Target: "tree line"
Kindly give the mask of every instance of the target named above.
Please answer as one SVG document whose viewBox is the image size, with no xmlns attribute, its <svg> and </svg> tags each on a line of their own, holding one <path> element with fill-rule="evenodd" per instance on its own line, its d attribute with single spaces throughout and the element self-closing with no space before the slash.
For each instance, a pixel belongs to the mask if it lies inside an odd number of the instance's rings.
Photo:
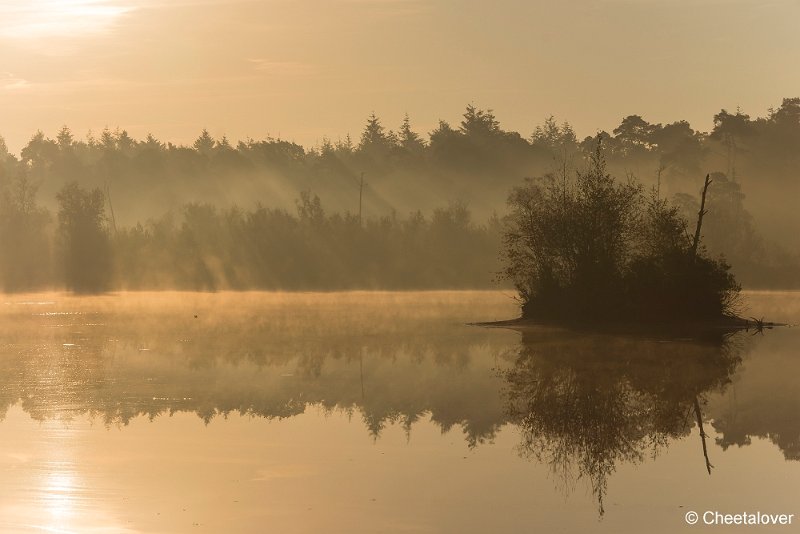
<svg viewBox="0 0 800 534">
<path fill-rule="evenodd" d="M 145 223 L 117 228 L 106 209 L 106 196 L 100 188 L 86 189 L 72 181 L 57 193 L 58 210 L 55 217 L 34 202 L 35 189 L 26 178 L 19 178 L 1 197 L 0 245 L 5 252 L 0 259 L 0 281 L 5 292 L 63 288 L 82 293 L 122 290 L 174 289 L 211 291 L 223 289 L 305 290 L 490 288 L 499 266 L 500 220 L 495 217 L 482 224 L 474 222 L 467 206 L 457 202 L 434 210 L 428 217 L 418 210 L 404 217 L 393 215 L 362 218 L 350 213 L 326 213 L 319 198 L 305 190 L 297 201 L 295 212 L 258 205 L 249 211 L 238 207 L 221 208 L 208 204 L 193 203 Z"/>
<path fill-rule="evenodd" d="M 639 115 L 627 115 L 612 132 L 598 131 L 580 140 L 568 122 L 559 123 L 551 116 L 527 135 L 503 129 L 493 112 L 468 104 L 460 122 L 454 126 L 444 119 L 425 137 L 414 130 L 408 114 L 396 130 L 388 129 L 374 113 L 370 115 L 357 141 L 348 135 L 335 141 L 326 138 L 310 149 L 280 138 L 239 140 L 235 145 L 225 136 L 215 138 L 205 129 L 189 147 L 161 141 L 150 134 L 143 139 L 133 139 L 126 130 L 103 130 L 98 137 L 91 133 L 79 140 L 66 125 L 51 139 L 38 130 L 17 156 L 11 154 L 0 140 L 0 163 L 6 174 L 19 164 L 27 168 L 32 179 L 42 179 L 45 196 L 74 179 L 85 185 L 98 185 L 110 181 L 120 188 L 132 181 L 138 189 L 157 189 L 165 177 L 174 182 L 173 189 L 185 184 L 179 179 L 188 180 L 195 186 L 247 171 L 273 171 L 288 179 L 304 181 L 350 179 L 365 171 L 378 182 L 402 171 L 414 171 L 422 183 L 456 177 L 461 181 L 487 181 L 490 177 L 511 186 L 522 176 L 540 173 L 552 166 L 553 160 L 579 152 L 590 155 L 597 133 L 606 139 L 606 156 L 614 173 L 621 168 L 641 173 L 648 180 L 659 174 L 663 186 L 679 190 L 683 180 L 693 180 L 705 170 L 722 171 L 733 180 L 783 183 L 797 181 L 796 173 L 800 160 L 797 149 L 800 142 L 800 98 L 786 98 L 778 108 L 770 109 L 767 117 L 752 118 L 738 109 L 733 114 L 723 109 L 714 116 L 714 129 L 709 133 L 698 131 L 682 120 L 666 124 L 651 124 Z"/>
<path fill-rule="evenodd" d="M 488 221 L 494 213 L 504 212 L 508 192 L 526 177 L 572 174 L 585 167 L 593 150 L 595 135 L 580 140 L 569 123 L 550 117 L 526 134 L 505 130 L 491 110 L 468 105 L 458 124 L 442 120 L 427 136 L 416 132 L 408 115 L 396 129 L 388 129 L 373 112 L 358 138 L 324 139 L 310 149 L 280 138 L 246 139 L 235 143 L 204 130 L 190 146 L 177 145 L 149 136 L 136 140 L 124 130 L 107 130 L 79 139 L 65 126 L 53 139 L 38 131 L 16 156 L 0 140 L 0 182 L 3 255 L 22 258 L 25 249 L 46 250 L 42 243 L 50 238 L 52 250 L 32 264 L 6 259 L 11 279 L 43 279 L 63 258 L 54 252 L 65 245 L 55 239 L 65 231 L 56 215 L 71 198 L 58 199 L 81 190 L 105 207 L 97 222 L 108 234 L 112 249 L 123 248 L 120 239 L 149 239 L 170 221 L 177 236 L 189 211 L 203 205 L 222 221 L 224 213 L 270 213 L 271 224 L 279 225 L 279 212 L 301 224 L 295 205 L 305 190 L 320 198 L 331 220 L 349 221 L 361 210 L 369 221 L 360 232 L 382 220 L 411 227 L 418 211 L 429 225 L 436 211 L 452 204 L 467 206 L 474 220 Z M 796 197 L 800 190 L 800 98 L 788 98 L 764 117 L 752 118 L 740 110 L 716 113 L 712 132 L 698 132 L 685 121 L 654 125 L 638 115 L 626 116 L 612 132 L 601 132 L 609 172 L 618 176 L 634 175 L 645 185 L 674 200 L 687 214 L 696 213 L 698 180 L 708 172 L 716 172 L 715 187 L 709 194 L 712 208 L 705 227 L 704 241 L 712 255 L 724 254 L 745 286 L 786 287 L 798 285 L 798 243 L 793 231 L 800 223 L 800 215 L 786 199 Z M 365 287 L 371 284 L 361 271 L 351 270 Z M 251 280 L 253 276 L 235 276 L 229 273 L 224 280 Z M 363 249 L 367 258 L 381 252 Z M 493 260 L 499 247 L 487 255 Z M 472 246 L 472 254 L 484 253 Z"/>
</svg>

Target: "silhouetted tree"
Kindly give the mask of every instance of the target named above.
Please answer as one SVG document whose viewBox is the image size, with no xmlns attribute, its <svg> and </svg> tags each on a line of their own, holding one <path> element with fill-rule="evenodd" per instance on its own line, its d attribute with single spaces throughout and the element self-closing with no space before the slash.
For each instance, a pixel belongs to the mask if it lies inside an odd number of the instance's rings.
<svg viewBox="0 0 800 534">
<path fill-rule="evenodd" d="M 378 117 L 373 112 L 369 117 L 361 136 L 361 140 L 359 146 L 359 150 L 366 153 L 375 154 L 381 154 L 386 153 L 391 146 L 391 139 L 385 130 Z"/>
<path fill-rule="evenodd" d="M 551 115 L 547 118 L 543 124 L 536 127 L 531 137 L 531 144 L 546 149 L 555 155 L 560 153 L 565 150 L 572 153 L 578 147 L 578 142 L 574 132 L 569 123 L 565 121 L 560 125 L 556 122 L 555 117 Z"/>
<path fill-rule="evenodd" d="M 624 118 L 619 126 L 613 130 L 614 135 L 620 146 L 626 155 L 634 155 L 649 148 L 652 143 L 651 137 L 656 126 L 651 124 L 646 121 L 639 115 L 631 115 Z"/>
<path fill-rule="evenodd" d="M 59 204 L 57 241 L 62 262 L 65 285 L 71 290 L 82 293 L 100 292 L 109 289 L 112 273 L 111 246 L 106 223 L 104 194 L 99 188 L 89 191 L 72 182 L 61 189 L 57 196 Z"/>
<path fill-rule="evenodd" d="M 43 288 L 50 282 L 50 246 L 47 226 L 50 220 L 50 215 L 46 210 L 37 205 L 36 200 L 37 187 L 30 181 L 25 173 L 21 172 L 13 181 L 0 183 L 0 276 L 5 291 L 23 291 Z"/>
<path fill-rule="evenodd" d="M 511 211 L 504 237 L 505 277 L 513 282 L 521 296 L 523 316 L 543 320 L 604 322 L 618 320 L 646 321 L 653 320 L 683 321 L 688 319 L 721 320 L 730 313 L 739 288 L 725 263 L 695 254 L 684 236 L 685 223 L 679 218 L 676 210 L 657 198 L 647 199 L 636 182 L 618 183 L 608 174 L 599 138 L 587 169 L 578 173 L 574 182 L 563 182 L 549 178 L 527 181 L 525 186 L 515 188 L 508 199 Z"/>
<path fill-rule="evenodd" d="M 458 131 L 453 129 L 447 121 L 439 120 L 438 127 L 429 133 L 429 147 L 432 152 L 434 157 L 441 163 L 446 163 L 450 161 L 453 156 L 453 149 L 456 146 L 461 135 Z"/>
<path fill-rule="evenodd" d="M 743 142 L 749 137 L 753 135 L 755 131 L 748 115 L 743 114 L 737 107 L 736 114 L 730 114 L 724 109 L 714 116 L 714 128 L 710 135 L 711 139 L 718 140 L 723 144 L 726 150 L 727 162 L 727 167 L 726 174 L 735 180 L 737 158 Z"/>
<path fill-rule="evenodd" d="M 195 141 L 192 145 L 195 150 L 202 155 L 206 156 L 210 156 L 215 146 L 215 140 L 211 136 L 207 129 L 203 129 L 199 137 Z"/>
<path fill-rule="evenodd" d="M 479 109 L 472 104 L 468 104 L 460 126 L 461 132 L 470 137 L 477 138 L 488 138 L 501 132 L 499 124 L 491 109 L 485 110 Z"/>
<path fill-rule="evenodd" d="M 424 149 L 425 145 L 420 136 L 411 129 L 409 114 L 406 114 L 400 127 L 398 137 L 400 147 L 412 155 L 418 155 Z"/>
<path fill-rule="evenodd" d="M 659 125 L 653 125 L 649 138 L 659 158 L 660 167 L 669 171 L 673 175 L 673 179 L 680 179 L 686 181 L 700 174 L 705 155 L 705 150 L 703 146 L 703 136 L 693 130 L 687 121 L 680 121 L 663 126 Z"/>
<path fill-rule="evenodd" d="M 54 160 L 58 150 L 56 143 L 50 139 L 45 138 L 44 133 L 38 130 L 25 147 L 22 148 L 21 153 L 22 161 L 27 164 L 33 169 L 40 172 L 46 169 Z"/>
</svg>

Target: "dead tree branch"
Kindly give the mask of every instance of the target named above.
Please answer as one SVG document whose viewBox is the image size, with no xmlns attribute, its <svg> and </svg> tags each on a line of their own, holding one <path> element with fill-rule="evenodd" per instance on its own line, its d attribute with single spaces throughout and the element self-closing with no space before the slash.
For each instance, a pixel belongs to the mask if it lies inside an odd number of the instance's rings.
<svg viewBox="0 0 800 534">
<path fill-rule="evenodd" d="M 700 210 L 699 208 L 695 232 L 691 250 L 691 257 L 694 258 L 697 256 L 697 251 L 701 236 L 701 229 L 703 218 L 706 213 L 705 206 L 708 188 L 711 183 L 710 174 L 707 174 L 702 192 Z"/>
</svg>

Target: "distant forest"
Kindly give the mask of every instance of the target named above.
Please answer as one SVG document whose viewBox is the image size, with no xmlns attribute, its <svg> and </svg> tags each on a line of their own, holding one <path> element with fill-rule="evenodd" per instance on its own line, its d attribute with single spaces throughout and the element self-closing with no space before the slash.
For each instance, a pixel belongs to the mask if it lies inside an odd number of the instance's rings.
<svg viewBox="0 0 800 534">
<path fill-rule="evenodd" d="M 569 123 L 550 117 L 526 134 L 504 130 L 491 110 L 468 105 L 458 125 L 442 121 L 426 137 L 416 131 L 408 117 L 393 131 L 372 113 L 358 138 L 324 139 L 312 149 L 276 138 L 232 142 L 203 131 L 191 146 L 179 146 L 153 138 L 134 139 L 124 130 L 107 130 L 80 140 L 65 126 L 53 139 L 38 131 L 17 156 L 10 153 L 0 137 L 0 283 L 6 292 L 65 287 L 84 292 L 120 289 L 402 289 L 495 287 L 508 192 L 526 177 L 572 175 L 584 167 L 596 143 L 596 135 L 579 140 Z M 626 116 L 612 132 L 601 132 L 608 170 L 619 178 L 634 177 L 679 206 L 690 221 L 698 211 L 698 192 L 706 172 L 714 175 L 702 240 L 711 255 L 724 255 L 745 287 L 800 288 L 800 211 L 794 206 L 800 195 L 800 98 L 788 98 L 764 117 L 753 118 L 739 110 L 718 112 L 711 133 L 697 132 L 685 121 L 653 125 L 638 115 Z"/>
</svg>

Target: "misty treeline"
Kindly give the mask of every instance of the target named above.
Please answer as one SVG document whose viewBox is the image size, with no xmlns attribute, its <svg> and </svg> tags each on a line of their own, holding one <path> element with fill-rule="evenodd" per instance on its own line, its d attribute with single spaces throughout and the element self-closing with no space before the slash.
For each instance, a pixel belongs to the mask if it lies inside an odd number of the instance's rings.
<svg viewBox="0 0 800 534">
<path fill-rule="evenodd" d="M 434 211 L 449 206 L 467 206 L 473 221 L 486 221 L 505 210 L 508 192 L 525 178 L 571 173 L 585 168 L 595 145 L 595 135 L 580 140 L 569 124 L 550 118 L 524 134 L 503 129 L 493 112 L 470 104 L 457 124 L 442 120 L 428 135 L 419 134 L 408 117 L 395 129 L 390 129 L 373 113 L 358 136 L 323 140 L 310 149 L 280 138 L 234 142 L 204 130 L 190 146 L 180 146 L 154 138 L 134 139 L 124 130 L 107 130 L 79 139 L 65 126 L 53 139 L 38 131 L 18 155 L 10 154 L 0 139 L 0 185 L 3 191 L 3 258 L 15 257 L 50 238 L 49 266 L 18 263 L 9 270 L 35 278 L 63 264 L 64 229 L 57 216 L 66 200 L 57 198 L 70 183 L 104 204 L 97 222 L 110 237 L 112 254 L 133 258 L 125 239 L 153 242 L 164 232 L 177 235 L 195 223 L 192 213 L 205 208 L 217 222 L 211 226 L 218 240 L 234 234 L 229 220 L 266 212 L 276 235 L 281 232 L 282 215 L 303 227 L 296 205 L 304 190 L 321 199 L 329 231 L 343 233 L 355 244 L 331 252 L 342 265 L 362 267 L 346 271 L 357 282 L 343 281 L 334 286 L 430 287 L 414 277 L 399 285 L 378 274 L 379 283 L 364 274 L 365 265 L 378 265 L 387 254 L 381 247 L 394 238 L 376 239 L 372 250 L 363 238 L 391 227 L 395 235 L 411 231 L 420 215 L 433 227 Z M 716 173 L 709 195 L 709 214 L 704 224 L 703 241 L 712 256 L 725 255 L 738 279 L 747 287 L 792 287 L 800 285 L 799 241 L 800 213 L 793 205 L 800 192 L 800 98 L 788 98 L 764 117 L 752 118 L 741 111 L 717 113 L 711 133 L 698 132 L 685 121 L 653 125 L 638 115 L 626 116 L 612 132 L 601 132 L 609 173 L 618 176 L 633 176 L 678 205 L 689 219 L 698 211 L 700 182 L 707 172 Z M 170 269 L 213 273 L 214 284 L 174 275 L 152 273 L 135 278 L 161 284 L 172 278 L 181 278 L 180 287 L 238 287 L 259 277 L 241 275 L 220 266 L 240 256 L 219 249 L 213 253 L 188 246 Z M 469 257 L 484 253 L 492 264 L 499 249 L 499 237 L 493 251 L 484 251 L 482 242 L 465 244 L 466 249 L 447 259 L 454 265 Z M 426 264 L 421 257 L 418 266 L 439 274 L 416 275 L 427 280 L 444 280 L 448 266 Z M 334 275 L 320 274 L 314 283 L 282 281 L 281 287 L 317 287 Z M 354 234 L 346 231 L 361 208 L 365 227 Z M 491 272 L 479 283 L 473 278 L 468 287 L 482 287 L 491 281 Z M 112 279 L 119 281 L 120 261 L 113 259 Z M 17 232 L 20 216 L 33 225 Z M 395 269 L 388 265 L 374 270 L 386 273 Z M 488 231 L 492 221 L 474 226 Z M 442 287 L 458 287 L 454 277 Z M 352 250 L 359 250 L 356 257 L 344 258 Z M 326 246 L 336 241 L 322 238 Z"/>
<path fill-rule="evenodd" d="M 259 206 L 249 210 L 194 203 L 143 224 L 118 228 L 106 208 L 106 194 L 99 188 L 88 190 L 71 181 L 57 193 L 58 210 L 55 216 L 35 203 L 35 187 L 23 176 L 4 189 L 1 199 L 0 246 L 4 252 L 0 260 L 0 282 L 5 292 L 64 287 L 82 294 L 116 289 L 129 290 L 176 288 L 189 290 L 248 289 L 326 290 L 335 289 L 417 289 L 490 287 L 497 264 L 501 228 L 496 216 L 484 224 L 475 224 L 467 207 L 457 202 L 437 209 L 428 217 L 417 211 L 405 217 L 389 216 L 361 218 L 352 214 L 326 214 L 318 196 L 302 191 L 294 211 Z"/>
</svg>

